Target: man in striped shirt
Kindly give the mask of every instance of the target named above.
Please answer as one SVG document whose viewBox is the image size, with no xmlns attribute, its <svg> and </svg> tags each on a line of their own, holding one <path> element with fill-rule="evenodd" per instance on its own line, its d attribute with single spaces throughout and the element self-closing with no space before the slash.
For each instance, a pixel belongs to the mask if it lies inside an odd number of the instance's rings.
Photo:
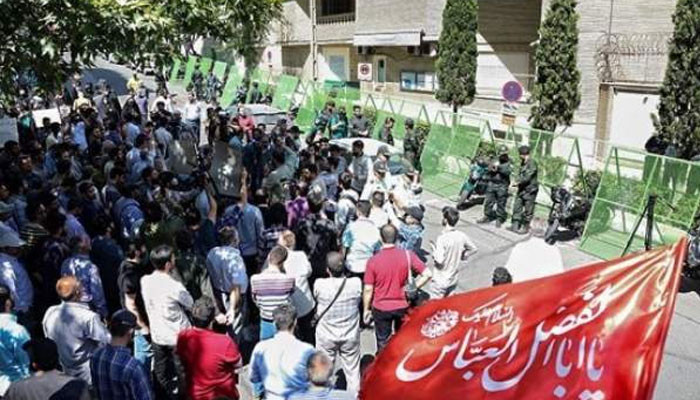
<svg viewBox="0 0 700 400">
<path fill-rule="evenodd" d="M 278 306 L 290 302 L 295 286 L 293 277 L 286 275 L 283 265 L 287 258 L 288 252 L 283 246 L 276 246 L 270 252 L 268 256 L 268 267 L 259 274 L 253 275 L 250 282 L 252 296 L 255 303 L 260 311 L 261 322 L 260 323 L 260 341 L 273 337 L 276 332 L 276 328 L 273 322 L 273 312 Z"/>
</svg>

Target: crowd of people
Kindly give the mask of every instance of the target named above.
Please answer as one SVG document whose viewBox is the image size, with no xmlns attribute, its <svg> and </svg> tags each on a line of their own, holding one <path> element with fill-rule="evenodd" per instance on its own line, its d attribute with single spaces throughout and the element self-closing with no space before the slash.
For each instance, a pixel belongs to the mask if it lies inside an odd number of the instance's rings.
<svg viewBox="0 0 700 400">
<path fill-rule="evenodd" d="M 454 294 L 460 267 L 478 248 L 458 227 L 460 213 L 451 206 L 442 210 L 444 230 L 430 247 L 430 259 L 422 248 L 424 231 L 417 143 L 405 145 L 408 161 L 397 175 L 388 170 L 389 147 L 380 147 L 376 154 L 366 154 L 363 139 L 372 129 L 358 106 L 349 121 L 330 101 L 305 139 L 291 117 L 272 126 L 259 125 L 243 106 L 232 116 L 213 104 L 204 104 L 194 93 L 178 106 L 164 87 L 153 97 L 136 77 L 128 82 L 131 94 L 122 101 L 106 83 L 86 84 L 76 77 L 67 83 L 59 100 L 65 112 L 60 122 L 46 119 L 37 127 L 31 117 L 31 99 L 24 98 L 2 111 L 18 118 L 18 141 L 6 141 L 0 155 L 0 399 L 238 399 L 240 370 L 247 365 L 248 380 L 256 399 L 348 399 L 357 397 L 363 371 L 371 364 L 374 354 L 362 354 L 360 330 L 373 328 L 379 353 L 398 329 L 410 306 Z M 221 144 L 240 161 L 239 195 L 222 195 L 209 172 L 211 148 Z M 175 148 L 186 136 L 198 145 L 188 173 L 176 167 L 184 164 Z M 348 154 L 328 141 L 339 136 L 357 138 Z M 394 121 L 388 119 L 381 138 L 389 143 Z M 409 134 L 414 121 L 406 121 Z"/>
</svg>

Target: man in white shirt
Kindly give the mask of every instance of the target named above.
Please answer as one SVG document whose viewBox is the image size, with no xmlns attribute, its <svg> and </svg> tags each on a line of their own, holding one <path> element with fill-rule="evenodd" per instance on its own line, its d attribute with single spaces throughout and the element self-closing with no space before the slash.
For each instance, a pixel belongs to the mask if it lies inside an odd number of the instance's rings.
<svg viewBox="0 0 700 400">
<path fill-rule="evenodd" d="M 360 381 L 360 316 L 359 307 L 362 297 L 362 282 L 358 277 L 344 278 L 343 258 L 341 254 L 336 252 L 330 252 L 327 257 L 329 278 L 318 279 L 314 286 L 314 294 L 318 302 L 317 317 L 321 317 L 316 328 L 316 347 L 330 356 L 332 366 L 335 362 L 336 358 L 340 360 L 340 366 L 344 371 L 349 392 L 358 393 Z"/>
<path fill-rule="evenodd" d="M 199 135 L 201 119 L 202 111 L 201 107 L 197 101 L 194 93 L 190 93 L 188 99 L 188 103 L 184 105 L 183 114 L 183 122 L 193 129 L 195 134 L 195 138 L 199 139 Z"/>
<path fill-rule="evenodd" d="M 305 391 L 309 385 L 308 375 L 306 369 L 307 362 L 314 353 L 314 348 L 310 345 L 295 338 L 293 332 L 296 325 L 296 309 L 290 304 L 284 304 L 277 307 L 273 312 L 273 319 L 277 332 L 274 337 L 260 342 L 254 348 L 251 359 L 250 368 L 250 378 L 253 388 L 254 399 L 281 400 L 288 398 L 292 394 Z"/>
<path fill-rule="evenodd" d="M 379 233 L 379 228 L 369 219 L 369 215 L 371 206 L 368 201 L 360 201 L 357 206 L 356 210 L 358 218 L 347 226 L 342 236 L 342 245 L 346 253 L 346 266 L 350 273 L 354 276 L 362 277 L 365 271 L 367 262 L 381 247 L 381 239 Z"/>
<path fill-rule="evenodd" d="M 141 291 L 149 321 L 153 352 L 153 366 L 156 386 L 160 386 L 167 399 L 177 400 L 178 396 L 178 389 L 179 385 L 174 350 L 179 332 L 192 326 L 185 312 L 193 307 L 194 300 L 182 284 L 171 277 L 170 272 L 175 267 L 175 260 L 172 247 L 163 245 L 153 249 L 150 254 L 150 260 L 155 269 L 152 274 L 144 276 L 141 280 Z"/>
<path fill-rule="evenodd" d="M 477 247 L 469 237 L 464 233 L 456 229 L 460 216 L 459 211 L 453 207 L 445 207 L 443 210 L 443 219 L 442 223 L 444 227 L 443 231 L 437 239 L 433 247 L 432 252 L 434 263 L 433 276 L 427 290 L 432 299 L 438 299 L 450 296 L 456 289 L 458 275 L 460 267 L 467 259 L 477 252 Z"/>
<path fill-rule="evenodd" d="M 545 242 L 544 237 L 546 230 L 546 222 L 539 220 L 534 220 L 532 226 L 531 231 L 532 235 L 528 240 L 519 243 L 512 249 L 505 267 L 511 274 L 514 283 L 519 282 L 546 277 L 564 272 L 564 266 L 562 256 L 559 248 L 555 245 L 550 245 Z"/>
<path fill-rule="evenodd" d="M 90 360 L 93 354 L 100 346 L 110 343 L 111 337 L 98 314 L 90 310 L 89 305 L 81 302 L 81 289 L 79 281 L 73 276 L 65 276 L 56 283 L 56 290 L 60 299 L 62 300 L 61 304 L 50 307 L 46 312 L 43 319 L 43 328 L 45 336 L 55 342 L 58 350 L 59 359 L 65 373 L 91 383 Z"/>
<path fill-rule="evenodd" d="M 302 251 L 297 251 L 293 250 L 296 245 L 296 238 L 293 232 L 286 230 L 280 236 L 278 244 L 287 249 L 288 253 L 287 258 L 283 264 L 286 275 L 295 278 L 295 288 L 290 300 L 298 312 L 298 323 L 297 335 L 302 341 L 313 344 L 314 342 L 314 330 L 311 322 L 313 317 L 313 311 L 315 303 L 308 280 L 312 273 L 311 265 L 306 254 Z"/>
</svg>

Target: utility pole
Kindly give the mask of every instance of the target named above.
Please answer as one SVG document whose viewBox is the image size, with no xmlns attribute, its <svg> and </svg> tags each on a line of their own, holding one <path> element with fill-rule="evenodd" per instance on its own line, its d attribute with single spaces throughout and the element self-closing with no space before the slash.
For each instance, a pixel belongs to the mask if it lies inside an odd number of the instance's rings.
<svg viewBox="0 0 700 400">
<path fill-rule="evenodd" d="M 318 81 L 318 55 L 317 32 L 317 13 L 316 0 L 309 0 L 309 4 L 311 23 L 311 31 L 310 50 L 312 61 L 312 77 L 313 81 Z"/>
</svg>

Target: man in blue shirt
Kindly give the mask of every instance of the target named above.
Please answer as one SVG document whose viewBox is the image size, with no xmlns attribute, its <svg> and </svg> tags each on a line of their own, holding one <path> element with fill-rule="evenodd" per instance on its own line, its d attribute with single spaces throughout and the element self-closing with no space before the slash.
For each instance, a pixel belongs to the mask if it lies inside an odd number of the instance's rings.
<svg viewBox="0 0 700 400">
<path fill-rule="evenodd" d="M 17 258 L 20 252 L 20 248 L 25 244 L 16 233 L 5 231 L 0 236 L 0 284 L 5 285 L 9 290 L 11 294 L 14 306 L 14 311 L 23 314 L 28 313 L 33 303 L 34 291 L 28 275 L 24 267 Z"/>
<path fill-rule="evenodd" d="M 136 316 L 127 310 L 119 310 L 113 315 L 109 326 L 109 330 L 112 338 L 111 343 L 100 348 L 93 354 L 90 363 L 90 368 L 93 386 L 101 400 L 149 400 L 153 398 L 153 394 L 147 372 L 143 365 L 131 355 L 130 350 L 128 346 L 130 342 L 137 324 Z"/>
<path fill-rule="evenodd" d="M 108 317 L 108 311 L 102 281 L 97 266 L 91 262 L 89 257 L 91 246 L 89 237 L 77 237 L 71 239 L 70 244 L 74 255 L 63 262 L 61 269 L 61 276 L 75 276 L 80 283 L 83 289 L 81 299 L 82 302 L 87 304 L 104 318 Z"/>
<path fill-rule="evenodd" d="M 234 227 L 224 227 L 219 232 L 219 239 L 222 245 L 214 248 L 209 251 L 206 261 L 206 265 L 213 287 L 215 300 L 219 313 L 226 313 L 227 321 L 232 327 L 235 334 L 239 332 L 243 322 L 241 311 L 245 309 L 242 300 L 248 289 L 248 279 L 244 262 L 240 252 L 238 234 Z"/>
<path fill-rule="evenodd" d="M 0 397 L 4 396 L 11 383 L 29 376 L 29 357 L 23 349 L 24 344 L 30 340 L 29 334 L 25 328 L 17 322 L 17 317 L 12 314 L 13 305 L 12 294 L 9 288 L 4 285 L 0 285 Z"/>
<path fill-rule="evenodd" d="M 308 375 L 306 370 L 308 360 L 314 353 L 314 349 L 310 344 L 297 340 L 293 334 L 296 324 L 296 309 L 291 304 L 285 304 L 278 307 L 273 313 L 273 319 L 277 332 L 274 337 L 258 343 L 253 350 L 250 368 L 250 380 L 253 386 L 253 393 L 255 399 L 278 400 L 286 399 L 292 394 L 305 391 L 309 387 Z"/>
</svg>

